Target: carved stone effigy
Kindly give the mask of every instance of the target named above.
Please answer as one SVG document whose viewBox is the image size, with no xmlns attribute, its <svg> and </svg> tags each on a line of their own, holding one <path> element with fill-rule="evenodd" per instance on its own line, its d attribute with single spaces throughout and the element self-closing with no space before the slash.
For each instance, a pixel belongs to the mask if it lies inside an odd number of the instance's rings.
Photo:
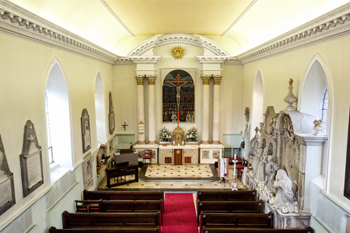
<svg viewBox="0 0 350 233">
<path fill-rule="evenodd" d="M 310 187 L 313 179 L 321 175 L 323 143 L 328 138 L 323 135 L 314 135 L 314 121 L 316 117 L 296 111 L 292 105 L 295 101 L 292 94 L 292 79 L 289 83 L 289 93 L 286 99 L 288 104 L 287 111 L 280 111 L 277 115 L 271 106 L 268 107 L 264 115 L 265 117 L 264 122 L 260 123 L 259 137 L 255 136 L 251 141 L 249 158 L 252 165 L 247 175 L 247 182 L 251 188 L 256 189 L 260 199 L 265 200 L 265 212 L 273 211 L 275 220 L 275 228 L 304 228 L 310 225 Z M 305 169 L 310 165 L 313 169 Z M 263 171 L 265 178 L 262 177 Z"/>
</svg>

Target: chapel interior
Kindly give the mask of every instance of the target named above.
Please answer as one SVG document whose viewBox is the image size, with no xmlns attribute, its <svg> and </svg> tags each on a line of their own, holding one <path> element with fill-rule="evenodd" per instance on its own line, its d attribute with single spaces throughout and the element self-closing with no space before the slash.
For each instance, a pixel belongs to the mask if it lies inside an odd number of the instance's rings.
<svg viewBox="0 0 350 233">
<path fill-rule="evenodd" d="M 162 191 L 166 193 L 192 193 L 195 206 L 200 191 L 253 191 L 264 206 L 264 214 L 273 213 L 274 228 L 312 229 L 318 233 L 350 233 L 350 77 L 350 0 L 332 0 L 285 1 L 277 0 L 92 0 L 0 0 L 0 70 L 1 74 L 0 97 L 0 232 L 45 233 L 51 227 L 62 228 L 62 212 L 67 211 L 73 213 L 77 208 L 75 200 L 82 200 L 84 191 Z"/>
</svg>

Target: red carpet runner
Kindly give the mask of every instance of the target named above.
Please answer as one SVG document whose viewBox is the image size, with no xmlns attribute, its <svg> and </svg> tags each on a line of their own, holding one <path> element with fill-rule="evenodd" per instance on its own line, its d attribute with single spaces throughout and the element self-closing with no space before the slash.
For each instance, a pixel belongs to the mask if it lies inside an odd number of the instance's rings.
<svg viewBox="0 0 350 233">
<path fill-rule="evenodd" d="M 166 193 L 165 196 L 164 207 L 163 222 L 162 233 L 198 233 L 198 229 L 196 216 L 194 203 L 193 198 L 193 193 Z"/>
</svg>

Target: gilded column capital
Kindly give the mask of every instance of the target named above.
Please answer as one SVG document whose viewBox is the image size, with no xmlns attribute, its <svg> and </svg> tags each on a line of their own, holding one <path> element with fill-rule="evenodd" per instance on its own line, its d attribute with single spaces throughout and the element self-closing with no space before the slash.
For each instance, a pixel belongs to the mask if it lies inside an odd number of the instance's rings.
<svg viewBox="0 0 350 233">
<path fill-rule="evenodd" d="M 155 75 L 147 75 L 146 77 L 148 80 L 148 85 L 155 85 L 155 83 L 157 76 Z"/>
<path fill-rule="evenodd" d="M 134 78 L 136 78 L 137 84 L 138 85 L 144 85 L 144 76 L 140 75 L 138 75 Z"/>
<path fill-rule="evenodd" d="M 209 75 L 201 75 L 201 78 L 203 82 L 203 85 L 209 85 L 209 83 L 211 76 Z"/>
<path fill-rule="evenodd" d="M 221 84 L 222 76 L 223 75 L 215 75 L 213 76 L 214 84 L 215 85 L 220 85 Z"/>
</svg>

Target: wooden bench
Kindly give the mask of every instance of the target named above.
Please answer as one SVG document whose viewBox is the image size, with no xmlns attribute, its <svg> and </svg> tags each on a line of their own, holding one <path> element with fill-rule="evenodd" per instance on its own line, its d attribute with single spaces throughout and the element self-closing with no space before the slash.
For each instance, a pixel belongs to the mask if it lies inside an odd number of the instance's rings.
<svg viewBox="0 0 350 233">
<path fill-rule="evenodd" d="M 203 227 L 203 233 L 271 233 L 314 233 L 314 229 L 310 227 L 303 229 L 276 229 L 256 228 L 248 228 L 250 229 L 244 228 L 211 228 Z"/>
<path fill-rule="evenodd" d="M 160 212 L 142 212 L 144 213 L 137 212 L 119 213 L 121 212 L 115 213 L 69 213 L 65 210 L 62 214 L 63 227 L 64 229 L 73 228 L 78 228 L 101 227 L 112 227 L 119 226 L 135 228 L 136 227 L 144 228 L 155 227 L 159 227 L 161 224 L 160 216 Z"/>
<path fill-rule="evenodd" d="M 75 206 L 76 212 L 101 212 L 101 200 L 75 200 Z"/>
<path fill-rule="evenodd" d="M 197 192 L 197 203 L 200 201 L 256 201 L 257 199 L 257 194 L 255 190 L 236 191 L 222 190 L 224 191 L 205 190 L 201 190 Z"/>
<path fill-rule="evenodd" d="M 159 227 L 146 228 L 142 228 L 118 227 L 110 227 L 86 228 L 82 228 L 62 229 L 57 229 L 54 227 L 49 228 L 49 233 L 160 233 Z"/>
<path fill-rule="evenodd" d="M 200 214 L 201 212 L 205 213 L 207 212 L 230 213 L 263 213 L 263 201 L 199 201 L 197 208 L 197 212 L 198 220 L 199 221 Z"/>
<path fill-rule="evenodd" d="M 101 200 L 99 199 L 106 200 L 163 200 L 164 195 L 164 191 L 90 191 L 84 190 L 83 193 L 84 200 Z"/>
<path fill-rule="evenodd" d="M 264 228 L 273 229 L 273 213 L 271 212 L 267 214 L 261 213 L 205 213 L 201 212 L 200 217 L 200 233 L 204 233 L 203 228 L 205 225 L 206 229 L 211 228 Z"/>
</svg>

